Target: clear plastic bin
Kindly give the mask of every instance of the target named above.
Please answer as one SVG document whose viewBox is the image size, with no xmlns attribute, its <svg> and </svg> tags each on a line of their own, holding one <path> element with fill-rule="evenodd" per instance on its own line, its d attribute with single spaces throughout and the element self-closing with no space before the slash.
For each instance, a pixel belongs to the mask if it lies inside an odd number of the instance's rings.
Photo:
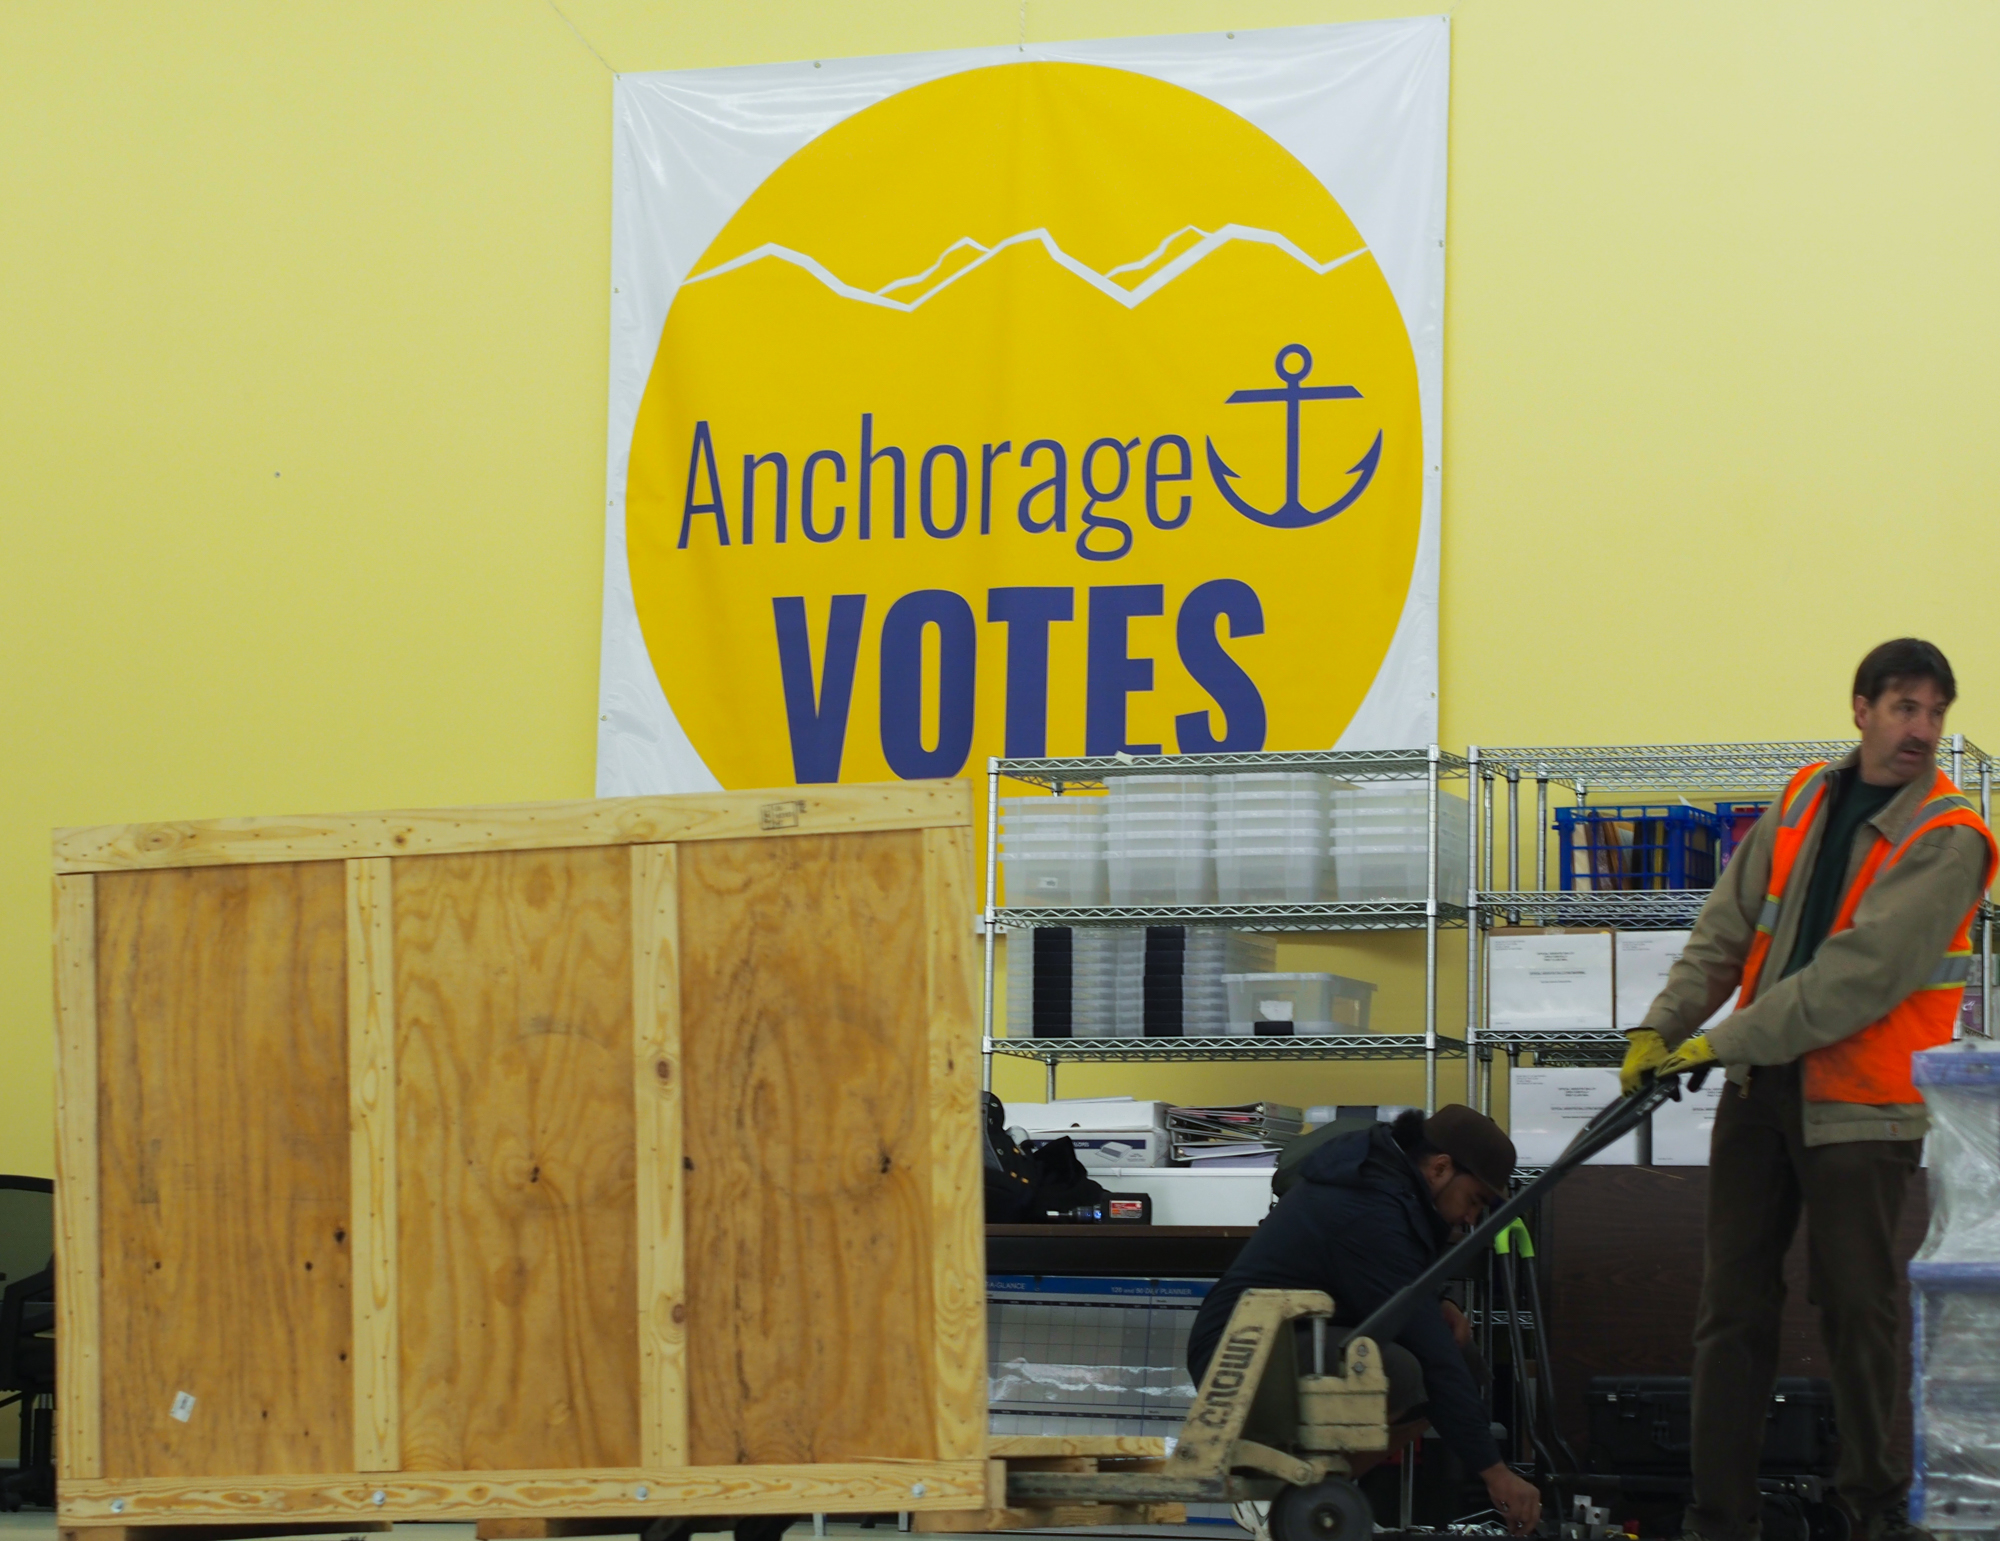
<svg viewBox="0 0 2000 1541">
<path fill-rule="evenodd" d="M 1331 862 L 1323 843 L 1296 845 L 1266 844 L 1250 845 L 1219 840 L 1216 852 L 1216 885 L 1218 902 L 1234 904 L 1311 903 L 1332 897 Z"/>
<path fill-rule="evenodd" d="M 1010 907 L 1065 907 L 1104 904 L 1108 896 L 1108 869 L 1102 849 L 1094 851 L 1035 851 L 1031 853 L 1001 852 L 1005 888 L 1004 901 Z"/>
<path fill-rule="evenodd" d="M 1109 902 L 1122 905 L 1151 905 L 1211 903 L 1215 901 L 1215 859 L 1212 845 L 1188 845 L 1166 850 L 1130 849 L 1108 850 L 1107 859 Z"/>
<path fill-rule="evenodd" d="M 1374 984 L 1329 973 L 1233 973 L 1222 976 L 1227 991 L 1230 1031 L 1234 1035 L 1254 1035 L 1259 1024 L 1289 1023 L 1295 1035 L 1369 1031 Z"/>
</svg>

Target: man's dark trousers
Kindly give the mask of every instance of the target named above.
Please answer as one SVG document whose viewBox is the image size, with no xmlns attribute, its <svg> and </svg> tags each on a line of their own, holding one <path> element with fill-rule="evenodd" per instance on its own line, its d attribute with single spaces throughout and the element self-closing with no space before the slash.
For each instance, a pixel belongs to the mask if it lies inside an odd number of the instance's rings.
<svg viewBox="0 0 2000 1541">
<path fill-rule="evenodd" d="M 1893 1242 L 1903 1200 L 1920 1155 L 1919 1141 L 1858 1141 L 1806 1147 L 1803 1142 L 1799 1066 L 1756 1068 L 1747 1092 L 1732 1084 L 1722 1094 L 1712 1141 L 1702 1296 L 1695 1334 L 1691 1451 L 1695 1496 L 1686 1525 L 1708 1541 L 1741 1541 L 1757 1532 L 1761 1501 L 1756 1483 L 1764 1429 L 1776 1376 L 1781 1313 L 1786 1293 L 1781 1271 L 1803 1207 L 1809 1219 L 1809 1297 L 1819 1308 L 1822 1338 L 1830 1360 L 1841 1451 L 1835 1485 L 1862 1519 L 1903 1505 L 1910 1477 L 1907 1460 L 1892 1458 L 1888 1447 L 1895 1411 L 1906 1390 L 1899 1368 L 1900 1333 Z"/>
</svg>

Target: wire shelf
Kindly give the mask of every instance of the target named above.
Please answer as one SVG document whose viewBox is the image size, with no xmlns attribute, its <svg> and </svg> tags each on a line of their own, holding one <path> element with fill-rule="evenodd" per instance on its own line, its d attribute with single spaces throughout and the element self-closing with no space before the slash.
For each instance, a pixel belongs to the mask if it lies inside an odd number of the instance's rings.
<svg viewBox="0 0 2000 1541">
<path fill-rule="evenodd" d="M 1501 915 L 1518 915 L 1524 923 L 1570 927 L 1603 927 L 1634 930 L 1690 928 L 1712 889 L 1682 889 L 1678 890 L 1597 891 L 1530 890 L 1522 891 L 1482 891 L 1477 895 L 1483 922 L 1496 925 Z"/>
<path fill-rule="evenodd" d="M 993 924 L 1004 930 L 1056 927 L 1127 925 L 1202 925 L 1265 932 L 1389 931 L 1425 929 L 1429 915 L 1425 900 L 1244 905 L 1205 904 L 1144 906 L 1003 907 L 993 910 Z M 1464 928 L 1467 912 L 1464 906 L 1439 901 L 1436 915 L 1440 928 Z"/>
<path fill-rule="evenodd" d="M 1479 1050 L 1514 1055 L 1533 1051 L 1538 1065 L 1554 1068 L 1594 1067 L 1621 1064 L 1629 1045 L 1624 1033 L 1611 1030 L 1574 1032 L 1490 1029 L 1482 1032 L 1478 1044 Z"/>
<path fill-rule="evenodd" d="M 1409 1060 L 1425 1058 L 1427 1048 L 1424 1034 L 1320 1034 L 1301 1037 L 1165 1037 L 1073 1039 L 996 1037 L 985 1039 L 984 1052 L 1045 1061 L 1105 1061 L 1158 1063 L 1315 1061 L 1322 1060 Z M 1435 1044 L 1440 1055 L 1464 1056 L 1464 1041 L 1439 1035 Z"/>
<path fill-rule="evenodd" d="M 1308 751 L 1068 758 L 1001 759 L 992 763 L 1000 776 L 1053 789 L 1103 787 L 1107 777 L 1158 775 L 1218 774 L 1236 771 L 1316 770 L 1336 774 L 1349 781 L 1423 780 L 1429 772 L 1431 750 L 1421 748 L 1400 750 Z M 1439 749 L 1436 761 L 1440 776 L 1464 776 L 1470 767 L 1466 758 Z"/>
<path fill-rule="evenodd" d="M 1481 769 L 1561 782 L 1581 782 L 1589 789 L 1618 788 L 1776 792 L 1799 767 L 1817 760 L 1837 760 L 1855 749 L 1855 740 L 1603 746 L 1480 747 Z M 1981 765 L 1992 765 L 1992 757 L 1968 740 L 1957 741 L 1969 775 L 1975 776 Z M 1938 764 L 1949 771 L 1954 745 L 1950 738 L 1939 745 Z"/>
</svg>

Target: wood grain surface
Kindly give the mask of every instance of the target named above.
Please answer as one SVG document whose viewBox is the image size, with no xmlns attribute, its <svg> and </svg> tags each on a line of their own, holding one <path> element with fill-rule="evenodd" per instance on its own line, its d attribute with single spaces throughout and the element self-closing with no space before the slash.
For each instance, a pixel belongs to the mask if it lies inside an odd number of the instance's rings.
<svg viewBox="0 0 2000 1541">
<path fill-rule="evenodd" d="M 404 1469 L 468 1471 L 632 1466 L 638 1457 L 631 900 L 630 856 L 622 847 L 399 858 L 393 871 L 402 1462 Z"/>
<path fill-rule="evenodd" d="M 397 1244 L 392 865 L 385 857 L 344 862 L 347 897 L 347 945 L 351 1192 L 353 1196 L 351 1243 L 356 1470 L 365 1472 L 395 1470 L 400 1464 L 400 1375 L 395 1278 Z"/>
<path fill-rule="evenodd" d="M 1581 1453 L 1587 1434 L 1584 1395 L 1589 1377 L 1601 1375 L 1688 1375 L 1692 1365 L 1692 1337 L 1700 1291 L 1708 1169 L 1584 1166 L 1565 1178 L 1549 1201 L 1547 1303 L 1550 1312 L 1559 1421 Z M 1830 1370 L 1806 1288 L 1806 1224 L 1803 1220 L 1786 1262 L 1787 1297 L 1781 1328 L 1779 1375 L 1828 1377 Z M 1928 1226 L 1928 1197 L 1921 1171 L 1912 1180 L 1895 1243 L 1899 1278 Z M 1898 1384 L 1908 1385 L 1908 1285 L 1898 1286 L 1903 1361 Z M 1897 1425 L 1895 1443 L 1907 1456 L 1910 1431 L 1906 1404 Z"/>
<path fill-rule="evenodd" d="M 685 1224 L 682 1202 L 682 1057 L 677 848 L 669 845 L 631 847 L 635 1034 L 632 1068 L 637 1148 L 637 1283 L 641 1462 L 648 1466 L 683 1465 L 687 1459 Z"/>
<path fill-rule="evenodd" d="M 970 829 L 932 829 L 922 833 L 928 992 L 930 1156 L 932 1289 L 935 1308 L 936 1421 L 934 1454 L 943 1459 L 972 1459 L 987 1451 L 988 1397 L 983 1217 L 984 1203 L 977 992 L 980 982 L 967 916 L 974 911 L 972 842 Z"/>
<path fill-rule="evenodd" d="M 324 1518 L 465 1521 L 504 1516 L 628 1515 L 640 1507 L 649 1515 L 918 1512 L 982 1507 L 989 1496 L 989 1462 L 960 1462 L 889 1461 L 798 1466 L 763 1466 L 498 1471 L 483 1473 L 409 1471 L 378 1477 L 336 1473 L 207 1481 L 171 1478 L 118 1481 L 99 1479 L 64 1485 L 57 1517 L 61 1525 L 178 1525 L 201 1519 L 258 1526 L 245 1535 L 275 1534 L 264 1526 Z"/>
<path fill-rule="evenodd" d="M 804 832 L 827 833 L 965 825 L 970 819 L 970 786 L 964 781 L 912 781 L 732 791 L 684 795 L 432 810 L 102 826 L 57 830 L 53 843 L 58 873 L 362 858 L 744 838 Z"/>
<path fill-rule="evenodd" d="M 59 1479 L 65 1481 L 102 1475 L 102 1326 L 98 1120 L 99 1057 L 95 877 L 66 876 L 55 879 L 53 926 L 56 1030 L 57 1171 L 54 1206 L 57 1331 L 64 1350 L 57 1358 L 56 1457 Z"/>
<path fill-rule="evenodd" d="M 103 1299 L 103 1468 L 109 1476 L 196 1478 L 246 1472 L 281 1474 L 343 1469 L 353 1459 L 347 1054 L 346 887 L 338 862 L 106 875 L 96 881 Z M 169 1415 L 178 1393 L 196 1399 L 185 1422 Z"/>
<path fill-rule="evenodd" d="M 680 850 L 690 1457 L 697 1465 L 819 1462 L 935 1455 L 938 1394 L 930 1175 L 932 1147 L 923 837 L 914 832 L 692 844 Z"/>
</svg>

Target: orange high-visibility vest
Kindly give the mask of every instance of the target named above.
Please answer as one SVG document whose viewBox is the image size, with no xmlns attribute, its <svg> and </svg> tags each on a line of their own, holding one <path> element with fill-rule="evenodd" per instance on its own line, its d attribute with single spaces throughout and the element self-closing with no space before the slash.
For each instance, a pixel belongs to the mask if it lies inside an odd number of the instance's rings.
<svg viewBox="0 0 2000 1541">
<path fill-rule="evenodd" d="M 1955 932 L 1950 946 L 1926 982 L 1879 1020 L 1836 1043 L 1808 1052 L 1803 1059 L 1803 1090 L 1808 1101 L 1909 1105 L 1922 1100 L 1911 1078 L 1911 1054 L 1949 1042 L 1971 970 L 1971 928 L 1979 907 L 1976 900 Z M 1825 761 L 1797 771 L 1784 792 L 1772 861 L 1770 885 L 1744 967 L 1737 1010 L 1753 1000 L 1776 926 L 1780 905 L 1801 848 L 1824 803 L 1829 778 Z M 2000 847 L 1968 798 L 1942 773 L 1937 774 L 1929 798 L 1919 811 L 1909 833 L 1894 848 L 1878 834 L 1842 903 L 1828 935 L 1850 928 L 1862 897 L 1879 873 L 1895 865 L 1922 833 L 1953 824 L 1977 828 L 1989 847 L 1984 886 L 1990 887 L 2000 864 Z M 1849 853 L 1821 851 L 1819 859 L 1846 862 Z"/>
</svg>

